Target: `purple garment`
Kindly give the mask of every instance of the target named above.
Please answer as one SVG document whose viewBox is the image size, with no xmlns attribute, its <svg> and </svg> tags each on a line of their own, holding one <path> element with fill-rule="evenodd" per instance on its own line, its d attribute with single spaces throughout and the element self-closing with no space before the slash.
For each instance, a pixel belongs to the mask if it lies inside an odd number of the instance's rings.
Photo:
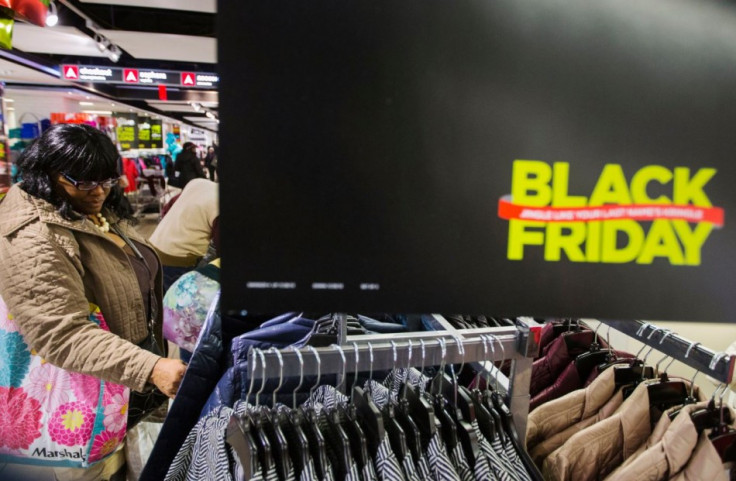
<svg viewBox="0 0 736 481">
<path fill-rule="evenodd" d="M 586 331 L 564 333 L 555 339 L 549 345 L 545 356 L 533 362 L 532 373 L 530 388 L 530 394 L 532 398 L 538 394 L 547 387 L 551 386 L 572 360 L 578 355 L 588 350 L 594 339 L 595 335 L 594 331 L 584 330 Z M 605 349 L 607 345 L 599 335 L 598 342 Z"/>
<path fill-rule="evenodd" d="M 529 407 L 530 411 L 534 410 L 537 406 L 566 394 L 582 387 L 582 383 L 574 362 L 570 362 L 553 383 L 532 397 Z"/>
</svg>

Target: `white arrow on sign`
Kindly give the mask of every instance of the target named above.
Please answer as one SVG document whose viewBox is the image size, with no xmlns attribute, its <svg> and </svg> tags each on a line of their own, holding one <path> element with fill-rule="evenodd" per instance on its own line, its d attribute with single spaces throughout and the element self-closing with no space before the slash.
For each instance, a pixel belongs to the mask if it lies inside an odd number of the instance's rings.
<svg viewBox="0 0 736 481">
<path fill-rule="evenodd" d="M 70 67 L 71 68 L 68 68 L 65 74 L 66 79 L 70 79 L 74 78 L 74 79 L 78 78 L 76 73 L 74 69 Z"/>
<path fill-rule="evenodd" d="M 129 71 L 127 76 L 125 80 L 129 82 L 137 82 L 137 78 L 135 72 L 131 71 Z"/>
<path fill-rule="evenodd" d="M 186 75 L 184 79 L 184 85 L 194 85 L 194 81 L 192 76 L 190 75 Z"/>
</svg>

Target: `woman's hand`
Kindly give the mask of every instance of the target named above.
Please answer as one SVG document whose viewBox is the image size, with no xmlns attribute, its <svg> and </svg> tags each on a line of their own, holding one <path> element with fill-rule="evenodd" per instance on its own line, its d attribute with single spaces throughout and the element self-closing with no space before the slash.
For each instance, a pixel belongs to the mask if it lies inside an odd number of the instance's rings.
<svg viewBox="0 0 736 481">
<path fill-rule="evenodd" d="M 185 372 L 186 366 L 182 361 L 174 359 L 162 358 L 156 362 L 149 379 L 159 390 L 169 397 L 173 399 L 178 389 Z"/>
</svg>

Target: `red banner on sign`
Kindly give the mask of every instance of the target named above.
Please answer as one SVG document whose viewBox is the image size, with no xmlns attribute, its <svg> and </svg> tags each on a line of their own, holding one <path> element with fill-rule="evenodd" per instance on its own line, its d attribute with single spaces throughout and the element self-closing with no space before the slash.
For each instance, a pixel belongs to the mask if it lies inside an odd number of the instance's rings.
<svg viewBox="0 0 736 481">
<path fill-rule="evenodd" d="M 719 207 L 700 207 L 689 205 L 652 204 L 610 205 L 587 207 L 535 207 L 512 204 L 507 198 L 500 198 L 498 212 L 499 217 L 508 220 L 523 220 L 543 222 L 580 222 L 603 221 L 629 219 L 639 221 L 650 221 L 658 219 L 683 220 L 693 223 L 708 222 L 720 227 L 724 226 L 724 210 Z"/>
</svg>

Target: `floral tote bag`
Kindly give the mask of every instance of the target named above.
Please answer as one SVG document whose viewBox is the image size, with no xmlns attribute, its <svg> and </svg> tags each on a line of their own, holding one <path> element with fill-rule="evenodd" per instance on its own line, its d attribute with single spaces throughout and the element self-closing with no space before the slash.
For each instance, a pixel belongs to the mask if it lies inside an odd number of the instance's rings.
<svg viewBox="0 0 736 481">
<path fill-rule="evenodd" d="M 116 450 L 125 436 L 127 424 L 127 413 L 130 390 L 124 386 L 106 382 L 94 377 L 63 370 L 47 362 L 26 344 L 4 302 L 0 297 L 0 463 L 20 463 L 47 466 L 85 468 L 105 458 Z M 98 307 L 90 303 L 90 320 L 105 330 L 109 330 Z"/>
</svg>

